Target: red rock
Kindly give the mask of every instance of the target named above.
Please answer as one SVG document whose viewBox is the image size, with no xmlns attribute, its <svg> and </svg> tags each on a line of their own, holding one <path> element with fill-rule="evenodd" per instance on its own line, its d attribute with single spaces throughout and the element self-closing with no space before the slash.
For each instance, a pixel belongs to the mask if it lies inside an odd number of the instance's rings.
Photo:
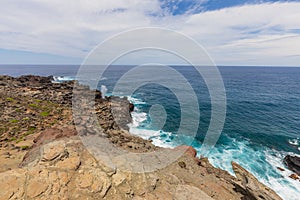
<svg viewBox="0 0 300 200">
<path fill-rule="evenodd" d="M 197 154 L 197 152 L 193 147 L 189 146 L 186 146 L 182 145 L 184 146 L 179 146 L 174 149 L 174 150 L 185 151 L 185 152 L 188 156 L 189 154 L 190 156 L 195 158 Z"/>
<path fill-rule="evenodd" d="M 71 127 L 65 128 L 61 127 L 53 128 L 46 129 L 45 131 L 41 132 L 41 133 L 35 140 L 34 138 L 34 143 L 31 148 L 25 155 L 23 158 L 23 159 L 19 166 L 21 167 L 32 161 L 31 159 L 35 157 L 35 155 L 39 154 L 39 147 L 44 144 L 54 141 L 61 138 L 74 136 L 77 135 L 77 131 L 76 131 L 74 126 L 69 126 Z"/>
<path fill-rule="evenodd" d="M 289 177 L 295 180 L 298 180 L 299 178 L 297 174 L 291 174 Z"/>
<path fill-rule="evenodd" d="M 53 141 L 60 138 L 69 137 L 77 135 L 77 130 L 76 132 L 75 127 L 69 127 L 67 128 L 59 127 L 57 128 L 51 128 L 47 129 L 40 134 L 34 141 L 35 142 L 34 147 L 39 146 L 43 143 L 45 143 Z"/>
</svg>

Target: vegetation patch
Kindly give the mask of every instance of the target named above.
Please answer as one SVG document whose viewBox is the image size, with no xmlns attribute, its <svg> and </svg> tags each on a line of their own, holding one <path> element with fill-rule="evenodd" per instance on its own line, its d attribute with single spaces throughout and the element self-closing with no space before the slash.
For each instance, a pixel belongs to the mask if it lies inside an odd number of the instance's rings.
<svg viewBox="0 0 300 200">
<path fill-rule="evenodd" d="M 50 115 L 51 114 L 47 111 L 44 111 L 39 114 L 43 117 L 46 117 Z"/>
<path fill-rule="evenodd" d="M 28 105 L 31 107 L 37 108 L 38 106 L 39 105 L 35 104 L 32 103 Z"/>
<path fill-rule="evenodd" d="M 9 139 L 10 143 L 12 141 L 14 141 L 18 139 L 15 137 L 13 137 Z"/>
<path fill-rule="evenodd" d="M 13 119 L 9 121 L 12 123 L 17 123 L 19 121 L 17 119 Z"/>
<path fill-rule="evenodd" d="M 34 131 L 28 131 L 22 135 L 24 136 L 25 137 L 34 133 Z"/>
<path fill-rule="evenodd" d="M 18 143 L 22 141 L 24 141 L 24 137 L 22 137 L 15 142 Z"/>
<path fill-rule="evenodd" d="M 21 150 L 26 150 L 30 148 L 29 146 L 21 146 Z"/>
</svg>

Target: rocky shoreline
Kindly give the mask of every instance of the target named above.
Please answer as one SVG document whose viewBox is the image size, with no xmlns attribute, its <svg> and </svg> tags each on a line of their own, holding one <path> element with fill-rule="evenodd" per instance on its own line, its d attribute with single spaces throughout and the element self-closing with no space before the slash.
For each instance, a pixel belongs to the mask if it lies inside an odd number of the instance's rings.
<svg viewBox="0 0 300 200">
<path fill-rule="evenodd" d="M 215 199 L 220 200 L 229 199 L 258 200 L 262 199 L 269 200 L 281 199 L 274 191 L 261 183 L 250 173 L 238 164 L 233 162 L 232 164 L 236 177 L 223 170 L 213 167 L 206 158 L 197 158 L 195 148 L 182 146 L 171 151 L 183 149 L 187 151 L 179 158 L 165 168 L 149 173 L 134 173 L 110 167 L 100 160 L 96 159 L 84 146 L 78 134 L 93 134 L 93 130 L 84 124 L 84 117 L 72 117 L 72 95 L 74 83 L 78 85 L 76 81 L 72 81 L 61 83 L 52 83 L 52 77 L 44 77 L 28 75 L 15 78 L 7 76 L 0 76 L 0 110 L 1 114 L 0 145 L 0 199 L 150 199 Z M 95 97 L 95 114 L 106 138 L 113 144 L 128 151 L 136 153 L 144 153 L 157 151 L 159 147 L 154 146 L 150 141 L 131 135 L 126 125 L 131 121 L 130 113 L 133 109 L 133 105 L 125 98 L 114 97 L 102 99 L 100 91 L 86 90 L 85 86 L 79 86 Z M 84 127 L 80 132 L 74 128 L 79 124 Z M 113 109 L 117 109 L 117 114 L 112 114 Z"/>
</svg>

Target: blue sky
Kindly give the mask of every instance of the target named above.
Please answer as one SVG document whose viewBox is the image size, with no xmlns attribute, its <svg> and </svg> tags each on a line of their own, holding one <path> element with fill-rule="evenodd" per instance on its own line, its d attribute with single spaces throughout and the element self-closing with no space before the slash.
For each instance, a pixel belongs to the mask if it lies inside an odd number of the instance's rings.
<svg viewBox="0 0 300 200">
<path fill-rule="evenodd" d="M 0 9 L 0 64 L 80 64 L 93 48 L 107 38 L 119 32 L 141 27 L 161 27 L 175 30 L 193 38 L 206 49 L 217 65 L 265 65 L 300 66 L 300 1 L 242 0 L 118 0 L 92 0 L 88 1 L 82 0 L 75 1 L 67 0 L 38 1 L 32 0 L 3 0 Z M 123 64 L 137 64 L 131 59 L 125 60 Z M 165 63 L 162 55 L 159 61 Z M 142 58 L 139 62 L 143 62 Z"/>
</svg>

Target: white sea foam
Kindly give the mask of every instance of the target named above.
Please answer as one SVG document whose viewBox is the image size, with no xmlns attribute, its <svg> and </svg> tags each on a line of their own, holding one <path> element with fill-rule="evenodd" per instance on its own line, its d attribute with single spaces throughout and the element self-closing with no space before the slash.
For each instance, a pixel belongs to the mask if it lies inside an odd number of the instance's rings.
<svg viewBox="0 0 300 200">
<path fill-rule="evenodd" d="M 299 140 L 300 140 L 299 138 L 295 138 L 297 139 L 292 139 L 288 140 L 289 143 L 294 146 L 299 146 L 300 142 Z"/>
<path fill-rule="evenodd" d="M 169 148 L 173 148 L 176 146 L 171 142 L 172 141 L 167 139 L 171 134 L 172 133 L 162 131 L 160 130 L 154 131 L 156 130 L 151 130 L 134 127 L 130 127 L 130 132 L 131 134 L 139 136 L 147 140 L 152 140 L 152 143 L 157 146 L 162 147 Z M 163 140 L 162 135 L 165 135 L 166 138 L 164 139 Z"/>
<path fill-rule="evenodd" d="M 242 141 L 238 141 L 234 138 L 230 138 L 233 142 L 228 146 L 224 145 L 215 147 L 209 155 L 209 159 L 212 164 L 213 165 L 227 171 L 233 175 L 234 175 L 231 165 L 231 161 L 237 162 L 257 177 L 259 181 L 260 181 L 271 188 L 285 200 L 299 200 L 300 188 L 300 182 L 289 178 L 289 176 L 292 172 L 286 168 L 282 161 L 285 155 L 289 154 L 296 155 L 289 152 L 280 152 L 266 147 L 252 148 L 250 142 L 246 140 Z M 176 139 L 170 139 L 172 133 L 161 131 L 163 130 L 147 130 L 149 129 L 138 127 L 147 121 L 148 117 L 147 113 L 140 112 L 136 107 L 132 114 L 133 122 L 130 126 L 130 131 L 132 134 L 137 135 L 145 139 L 151 139 L 154 145 L 162 147 L 173 148 L 177 146 Z M 136 105 L 146 104 L 139 99 L 130 97 L 129 100 Z M 199 154 L 201 145 L 200 142 L 194 141 L 193 145 Z M 299 139 L 290 141 L 293 145 L 299 145 Z M 285 169 L 283 172 L 277 169 L 278 167 Z"/>
<path fill-rule="evenodd" d="M 136 128 L 137 127 L 143 122 L 147 120 L 147 113 L 141 112 L 135 112 L 137 111 L 131 113 L 132 117 L 132 123 L 133 124 L 129 125 Z"/>
<path fill-rule="evenodd" d="M 142 101 L 142 100 L 131 96 L 127 96 L 128 100 L 135 105 L 142 105 L 147 103 Z"/>
<path fill-rule="evenodd" d="M 266 159 L 268 163 L 270 163 L 273 168 L 273 170 L 280 174 L 282 176 L 279 178 L 272 177 L 272 176 L 268 177 L 268 180 L 261 180 L 261 181 L 275 190 L 283 199 L 290 200 L 299 200 L 300 188 L 300 182 L 294 180 L 289 177 L 293 172 L 292 172 L 286 168 L 282 161 L 286 154 L 293 154 L 291 153 L 281 152 L 273 150 L 271 153 L 267 151 L 265 153 Z M 280 171 L 276 168 L 278 167 L 282 167 L 281 168 L 285 169 L 285 171 Z"/>
<path fill-rule="evenodd" d="M 69 76 L 53 76 L 53 80 L 54 78 L 53 82 L 56 83 L 67 81 L 75 80 L 75 77 Z"/>
<path fill-rule="evenodd" d="M 53 76 L 53 80 L 54 78 L 53 82 L 57 83 L 67 81 L 75 80 L 75 77 L 73 76 Z M 103 77 L 99 80 L 104 81 L 102 80 L 107 80 L 107 78 L 105 77 Z"/>
<path fill-rule="evenodd" d="M 271 188 L 280 195 L 283 199 L 288 200 L 299 200 L 300 188 L 300 183 L 288 177 L 292 172 L 287 169 L 282 161 L 285 155 L 293 153 L 281 152 L 271 149 L 264 147 L 258 150 L 255 150 L 249 146 L 251 144 L 247 141 L 237 141 L 233 138 L 233 143 L 231 147 L 226 147 L 226 146 L 215 148 L 212 151 L 209 156 L 210 161 L 214 166 L 225 170 L 234 175 L 231 165 L 231 161 L 234 161 L 241 165 L 249 171 L 263 183 Z M 286 170 L 282 172 L 276 168 L 279 167 Z M 200 152 L 199 148 L 195 149 Z"/>
<path fill-rule="evenodd" d="M 171 148 L 175 147 L 171 141 L 170 136 L 173 134 L 169 132 L 165 132 L 161 130 L 150 130 L 145 127 L 139 127 L 143 124 L 147 124 L 147 121 L 149 118 L 148 114 L 139 110 L 137 106 L 147 104 L 140 99 L 129 96 L 128 95 L 127 99 L 135 105 L 134 111 L 131 113 L 132 117 L 132 123 L 128 125 L 130 129 L 130 133 L 141 137 L 144 139 L 148 140 L 152 140 L 153 144 L 160 147 Z"/>
</svg>

